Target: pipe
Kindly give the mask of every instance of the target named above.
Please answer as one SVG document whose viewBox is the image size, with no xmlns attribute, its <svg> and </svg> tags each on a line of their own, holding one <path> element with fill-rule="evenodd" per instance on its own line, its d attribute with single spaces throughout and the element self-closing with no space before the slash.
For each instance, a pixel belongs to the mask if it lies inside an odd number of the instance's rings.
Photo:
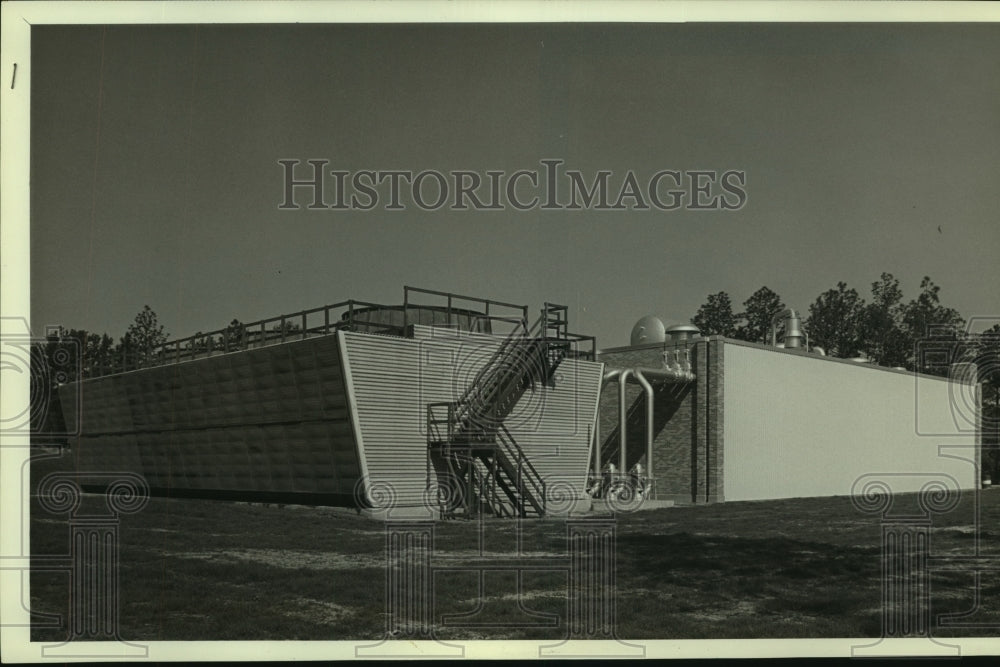
<svg viewBox="0 0 1000 667">
<path fill-rule="evenodd" d="M 638 383 L 642 386 L 646 394 L 646 457 L 647 479 L 652 479 L 653 473 L 653 456 L 654 422 L 653 415 L 655 399 L 652 385 L 646 378 L 644 374 L 646 369 L 637 368 L 633 370 L 633 375 Z"/>
<path fill-rule="evenodd" d="M 627 419 L 626 392 L 628 380 L 633 377 L 646 391 L 647 401 L 646 455 L 648 474 L 652 475 L 653 411 L 655 400 L 649 379 L 665 382 L 684 382 L 694 380 L 696 376 L 691 370 L 689 357 L 683 368 L 678 360 L 676 368 L 652 368 L 638 367 L 631 369 L 613 369 L 606 372 L 602 378 L 598 402 L 608 384 L 617 380 L 619 384 L 618 408 L 620 441 L 619 466 L 621 473 L 627 472 Z M 593 471 L 596 476 L 602 475 L 601 462 L 601 453 L 600 420 L 599 417 L 594 426 L 594 440 Z M 675 351 L 675 358 L 679 358 L 679 351 Z"/>
<path fill-rule="evenodd" d="M 620 451 L 619 455 L 620 465 L 620 470 L 622 474 L 627 470 L 626 465 L 627 441 L 626 433 L 627 427 L 626 390 L 628 378 L 633 374 L 633 369 L 624 369 L 619 376 L 619 437 Z"/>
<path fill-rule="evenodd" d="M 680 368 L 664 368 L 660 369 L 652 368 L 637 367 L 632 370 L 632 375 L 645 391 L 647 400 L 646 447 L 646 456 L 647 476 L 652 479 L 653 469 L 654 414 L 655 400 L 653 388 L 649 380 L 651 379 L 663 382 L 686 382 L 694 379 L 694 375 L 690 370 L 686 371 Z"/>
<path fill-rule="evenodd" d="M 801 328 L 801 318 L 796 310 L 789 308 L 773 316 L 771 323 L 771 346 L 777 346 L 777 329 L 779 320 L 784 318 L 785 330 L 783 341 L 786 348 L 801 348 L 802 338 L 806 337 L 806 349 L 808 349 L 808 339 Z"/>
<path fill-rule="evenodd" d="M 784 318 L 789 312 L 788 308 L 774 315 L 771 320 L 771 330 L 770 343 L 772 347 L 777 346 L 777 328 L 779 319 Z"/>
<path fill-rule="evenodd" d="M 683 368 L 680 360 L 681 352 L 680 348 L 674 348 L 673 350 L 664 352 L 664 368 L 674 373 L 683 374 Z M 666 361 L 672 357 L 672 361 Z"/>
<path fill-rule="evenodd" d="M 594 442 L 593 471 L 595 475 L 599 477 L 602 473 L 601 468 L 601 452 L 602 442 L 600 436 L 600 410 L 598 407 L 598 416 L 594 428 Z M 618 379 L 622 372 L 622 369 L 614 369 L 606 372 L 603 376 L 598 398 L 598 406 L 600 406 L 600 399 L 607 384 Z"/>
<path fill-rule="evenodd" d="M 660 381 L 686 381 L 694 378 L 693 373 L 686 371 L 682 368 L 659 368 L 637 367 L 632 369 L 633 373 L 641 373 L 645 379 L 654 379 Z"/>
</svg>

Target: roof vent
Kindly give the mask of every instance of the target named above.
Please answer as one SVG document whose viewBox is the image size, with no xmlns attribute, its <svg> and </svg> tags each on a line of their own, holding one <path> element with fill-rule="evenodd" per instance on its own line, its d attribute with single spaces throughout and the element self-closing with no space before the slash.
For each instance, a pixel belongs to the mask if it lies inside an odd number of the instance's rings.
<svg viewBox="0 0 1000 667">
<path fill-rule="evenodd" d="M 663 322 L 658 318 L 651 315 L 647 315 L 638 320 L 632 329 L 630 343 L 633 346 L 656 343 L 663 343 L 665 340 L 665 328 Z"/>
<path fill-rule="evenodd" d="M 676 343 L 686 341 L 700 336 L 700 330 L 695 326 L 691 324 L 677 324 L 666 329 L 666 335 L 671 343 Z"/>
</svg>

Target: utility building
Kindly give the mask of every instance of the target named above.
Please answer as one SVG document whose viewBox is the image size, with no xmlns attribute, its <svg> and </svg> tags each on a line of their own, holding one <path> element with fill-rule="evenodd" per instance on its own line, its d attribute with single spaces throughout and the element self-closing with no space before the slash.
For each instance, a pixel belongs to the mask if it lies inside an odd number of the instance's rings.
<svg viewBox="0 0 1000 667">
<path fill-rule="evenodd" d="M 482 511 L 503 516 L 526 516 L 569 511 L 589 504 L 586 487 L 602 365 L 594 361 L 595 339 L 567 331 L 567 308 L 547 303 L 532 326 L 527 306 L 406 287 L 402 306 L 349 301 L 172 342 L 142 359 L 129 359 L 65 389 L 67 396 L 82 394 L 81 420 L 82 434 L 71 442 L 77 468 L 89 471 L 131 471 L 144 475 L 154 494 L 351 505 L 381 514 L 465 514 Z"/>
<path fill-rule="evenodd" d="M 130 471 L 143 475 L 155 494 L 356 506 L 376 517 L 493 515 L 522 517 L 562 514 L 588 509 L 594 499 L 691 503 L 852 494 L 863 475 L 907 472 L 916 492 L 922 475 L 946 475 L 960 488 L 975 488 L 979 481 L 978 386 L 973 365 L 955 366 L 953 378 L 945 379 L 822 356 L 810 349 L 793 310 L 785 314 L 783 342 L 754 344 L 716 336 L 702 337 L 689 324 L 668 328 L 651 316 L 637 322 L 629 346 L 597 351 L 595 338 L 568 332 L 568 308 L 546 303 L 533 319 L 527 306 L 406 287 L 401 305 L 349 301 L 171 342 L 155 352 L 99 370 L 65 391 L 64 412 L 76 409 L 70 396 L 80 395 L 80 434 L 71 441 L 73 460 L 80 471 Z"/>
<path fill-rule="evenodd" d="M 951 476 L 958 488 L 978 488 L 981 440 L 978 407 L 979 387 L 972 364 L 954 364 L 949 379 L 876 366 L 863 360 L 832 359 L 809 347 L 794 311 L 786 312 L 784 341 L 758 344 L 717 336 L 701 337 L 690 324 L 667 328 L 648 315 L 636 324 L 630 346 L 606 349 L 598 355 L 608 368 L 600 405 L 599 442 L 591 468 L 596 472 L 615 466 L 620 474 L 640 463 L 646 474 L 646 494 L 657 499 L 692 503 L 856 494 L 856 482 L 867 474 L 900 474 L 898 489 L 917 491 L 934 475 Z"/>
</svg>

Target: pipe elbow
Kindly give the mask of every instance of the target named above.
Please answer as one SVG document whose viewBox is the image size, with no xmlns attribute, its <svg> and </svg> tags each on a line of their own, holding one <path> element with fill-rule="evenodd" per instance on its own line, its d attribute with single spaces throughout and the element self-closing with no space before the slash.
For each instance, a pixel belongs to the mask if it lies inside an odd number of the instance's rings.
<svg viewBox="0 0 1000 667">
<path fill-rule="evenodd" d="M 648 380 L 643 373 L 642 369 L 637 367 L 638 368 L 631 369 L 631 376 L 635 378 L 637 383 L 641 385 L 645 389 L 650 390 L 651 386 Z"/>
</svg>

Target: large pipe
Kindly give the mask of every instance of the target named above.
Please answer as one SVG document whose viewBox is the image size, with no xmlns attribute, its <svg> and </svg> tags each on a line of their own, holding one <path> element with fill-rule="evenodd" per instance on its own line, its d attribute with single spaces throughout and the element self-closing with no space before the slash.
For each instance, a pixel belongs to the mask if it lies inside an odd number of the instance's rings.
<svg viewBox="0 0 1000 667">
<path fill-rule="evenodd" d="M 655 401 L 653 387 L 644 375 L 646 369 L 637 368 L 633 370 L 633 375 L 636 380 L 644 390 L 646 394 L 646 460 L 647 478 L 652 480 L 653 472 L 653 455 L 654 423 L 653 414 Z"/>
<path fill-rule="evenodd" d="M 641 372 L 646 379 L 653 379 L 661 381 L 686 381 L 696 379 L 692 371 L 686 369 L 679 364 L 676 368 L 659 368 L 637 367 L 633 369 L 633 373 L 637 373 Z"/>
<path fill-rule="evenodd" d="M 631 369 L 615 369 L 607 371 L 603 376 L 598 401 L 607 385 L 617 380 L 619 384 L 618 407 L 620 443 L 619 458 L 619 468 L 621 473 L 627 472 L 627 416 L 626 393 L 628 380 L 632 378 L 645 389 L 647 401 L 646 455 L 648 474 L 652 475 L 653 411 L 655 399 L 649 379 L 664 382 L 684 382 L 694 380 L 696 375 L 691 371 L 689 362 L 683 366 L 678 362 L 676 368 L 652 368 L 638 367 Z M 600 421 L 599 417 L 594 427 L 594 441 L 593 470 L 595 475 L 601 475 L 601 452 Z"/>
<path fill-rule="evenodd" d="M 594 426 L 594 440 L 593 471 L 598 478 L 601 474 L 601 452 L 602 442 L 600 436 L 600 416 L 599 414 Z M 613 369 L 606 372 L 603 376 L 598 398 L 598 406 L 600 406 L 600 400 L 606 385 L 618 379 L 622 372 L 622 369 Z"/>
<path fill-rule="evenodd" d="M 626 390 L 628 378 L 633 374 L 633 369 L 624 369 L 619 376 L 619 435 L 620 453 L 619 457 L 620 463 L 620 473 L 624 474 L 626 470 L 627 436 L 626 438 L 627 424 L 626 395 Z"/>
<path fill-rule="evenodd" d="M 652 480 L 653 474 L 654 411 L 655 403 L 654 389 L 648 380 L 652 379 L 664 382 L 685 382 L 694 378 L 694 374 L 689 371 L 685 371 L 679 367 L 675 369 L 671 368 L 656 369 L 639 367 L 632 369 L 632 376 L 642 387 L 646 394 L 646 457 L 647 477 Z"/>
</svg>

